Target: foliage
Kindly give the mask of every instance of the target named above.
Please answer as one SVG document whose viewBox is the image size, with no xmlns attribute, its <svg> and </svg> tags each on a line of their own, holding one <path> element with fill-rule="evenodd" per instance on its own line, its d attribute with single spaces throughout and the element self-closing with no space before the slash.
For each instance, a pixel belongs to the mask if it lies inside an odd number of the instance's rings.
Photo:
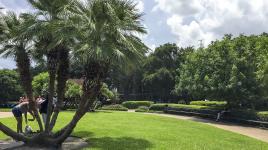
<svg viewBox="0 0 268 150">
<path fill-rule="evenodd" d="M 259 120 L 268 122 L 268 111 L 259 111 L 261 112 L 257 112 L 257 115 Z"/>
<path fill-rule="evenodd" d="M 78 84 L 74 82 L 69 80 L 68 82 L 67 80 L 67 83 L 65 95 L 66 98 L 76 98 L 78 97 L 79 99 L 82 93 L 82 89 L 81 85 Z"/>
<path fill-rule="evenodd" d="M 46 72 L 42 72 L 44 73 L 41 73 L 36 76 L 34 76 L 32 83 L 33 87 L 33 91 L 35 96 L 47 95 L 48 91 L 48 90 L 49 74 Z"/>
<path fill-rule="evenodd" d="M 3 89 L 1 90 L 0 91 L 0 103 L 5 102 L 9 100 L 18 100 L 21 95 L 22 97 L 23 91 L 19 83 L 20 82 L 18 73 L 16 71 L 8 70 L 0 70 L 0 89 Z"/>
<path fill-rule="evenodd" d="M 181 111 L 192 112 L 197 113 L 208 114 L 217 115 L 217 114 L 221 109 L 221 108 L 209 106 L 205 106 L 191 105 L 175 104 L 170 104 L 172 105 L 168 105 L 169 109 L 175 110 L 177 111 Z"/>
<path fill-rule="evenodd" d="M 233 110 L 229 113 L 227 114 L 230 115 L 231 117 L 240 118 L 238 119 L 253 120 L 266 121 L 267 123 L 268 119 L 268 112 L 266 111 L 258 111 L 247 109 L 249 110 Z"/>
<path fill-rule="evenodd" d="M 190 105 L 194 105 L 205 106 L 213 106 L 223 108 L 225 107 L 227 103 L 223 101 L 194 101 L 190 102 Z"/>
<path fill-rule="evenodd" d="M 163 104 L 152 104 L 149 108 L 149 110 L 156 111 L 164 111 L 167 106 L 171 104 L 165 104 L 161 103 Z"/>
<path fill-rule="evenodd" d="M 122 103 L 123 106 L 128 108 L 129 109 L 135 109 L 139 107 L 140 106 L 145 106 L 149 107 L 155 102 L 149 101 L 127 101 Z"/>
<path fill-rule="evenodd" d="M 134 111 L 137 112 L 148 112 L 149 111 L 149 107 L 145 106 L 140 106 Z"/>
<path fill-rule="evenodd" d="M 82 149 L 91 150 L 122 150 L 126 149 L 131 150 L 143 150 L 147 149 L 160 150 L 166 150 L 167 148 L 171 150 L 197 150 L 201 148 L 207 150 L 264 150 L 268 149 L 268 144 L 252 138 L 243 135 L 213 127 L 205 124 L 192 121 L 163 117 L 152 115 L 146 115 L 137 113 L 119 112 L 99 112 L 95 113 L 87 113 L 75 129 L 72 135 L 75 136 L 80 137 L 86 140 L 90 140 L 90 145 Z M 74 112 L 61 112 L 57 125 L 54 130 L 58 130 L 71 120 L 73 116 Z M 15 119 L 11 118 L 0 118 L 13 129 L 16 129 Z M 1 132 L 0 133 L 0 140 L 9 138 Z M 36 124 L 29 123 L 31 127 L 36 128 Z"/>
<path fill-rule="evenodd" d="M 111 99 L 114 97 L 114 93 L 109 89 L 107 84 L 105 83 L 103 83 L 101 90 L 102 96 L 103 94 L 106 98 Z"/>
<path fill-rule="evenodd" d="M 119 104 L 114 104 L 116 105 L 110 105 L 104 106 L 100 109 L 102 110 L 106 110 L 119 111 L 128 111 L 128 108 L 125 107 Z"/>
<path fill-rule="evenodd" d="M 117 89 L 112 89 L 111 91 L 106 83 L 103 83 L 101 90 L 102 95 L 105 96 L 106 99 L 113 104 L 115 104 L 119 103 L 120 99 L 119 94 L 117 91 Z"/>
<path fill-rule="evenodd" d="M 191 51 L 193 51 L 193 48 L 189 47 L 190 48 L 180 48 L 175 45 L 177 44 L 171 44 L 167 43 L 156 48 L 154 52 L 148 56 L 144 63 L 144 68 L 143 79 L 142 81 L 144 85 L 146 92 L 151 93 L 155 100 L 159 102 L 169 102 L 170 96 L 175 85 L 175 81 L 176 71 L 177 67 L 182 63 L 185 56 Z"/>
<path fill-rule="evenodd" d="M 229 107 L 237 107 L 258 108 L 261 100 L 266 99 L 262 93 L 264 84 L 263 79 L 265 75 L 264 70 L 268 54 L 268 46 L 267 48 L 268 38 L 267 34 L 260 35 L 255 35 L 247 36 L 241 35 L 234 38 L 230 35 L 226 35 L 223 39 L 212 42 L 207 48 L 201 48 L 187 56 L 185 63 L 182 64 L 177 73 L 175 91 L 178 95 L 182 95 L 185 93 L 192 99 L 218 99 L 227 101 Z"/>
</svg>

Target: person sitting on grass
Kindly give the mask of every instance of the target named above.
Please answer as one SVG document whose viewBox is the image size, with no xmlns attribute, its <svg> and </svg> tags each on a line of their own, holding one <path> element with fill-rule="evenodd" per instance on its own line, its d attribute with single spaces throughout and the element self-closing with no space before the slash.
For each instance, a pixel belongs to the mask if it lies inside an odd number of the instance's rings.
<svg viewBox="0 0 268 150">
<path fill-rule="evenodd" d="M 17 133 L 23 133 L 22 126 L 23 119 L 22 114 L 24 114 L 25 120 L 26 125 L 28 125 L 27 114 L 28 111 L 33 117 L 33 119 L 29 119 L 29 121 L 33 121 L 35 120 L 35 116 L 34 116 L 32 111 L 29 108 L 29 102 L 24 101 L 12 108 L 12 112 L 15 118 L 16 118 L 17 124 Z"/>
</svg>

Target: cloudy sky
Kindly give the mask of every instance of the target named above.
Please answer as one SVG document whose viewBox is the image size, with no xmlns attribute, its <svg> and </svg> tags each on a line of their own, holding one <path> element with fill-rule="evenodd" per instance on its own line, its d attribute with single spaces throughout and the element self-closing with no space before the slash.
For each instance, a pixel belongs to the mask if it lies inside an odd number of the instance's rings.
<svg viewBox="0 0 268 150">
<path fill-rule="evenodd" d="M 141 37 L 147 45 L 152 49 L 162 44 L 169 42 L 176 43 L 180 46 L 198 46 L 201 39 L 206 47 L 212 40 L 219 39 L 225 34 L 230 34 L 237 35 L 241 33 L 248 35 L 249 34 L 259 34 L 263 32 L 268 32 L 268 0 L 134 0 L 138 3 L 137 8 L 145 14 L 143 18 L 144 24 L 147 28 L 148 34 Z M 28 11 L 31 9 L 27 4 L 26 0 L 0 0 L 0 6 L 6 8 L 6 10 L 12 10 L 18 12 L 23 12 Z M 14 68 L 15 64 L 13 61 L 0 59 L 0 68 Z"/>
</svg>

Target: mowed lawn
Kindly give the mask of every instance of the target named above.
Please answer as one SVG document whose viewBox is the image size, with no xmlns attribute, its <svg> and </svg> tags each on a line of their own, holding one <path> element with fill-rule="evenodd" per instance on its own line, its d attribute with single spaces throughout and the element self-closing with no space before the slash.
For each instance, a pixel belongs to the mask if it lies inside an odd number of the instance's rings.
<svg viewBox="0 0 268 150">
<path fill-rule="evenodd" d="M 168 118 L 157 116 L 136 113 L 120 112 L 97 112 L 95 113 L 88 113 L 80 122 L 76 128 L 73 135 L 82 137 L 88 140 L 90 146 L 86 149 L 111 150 L 143 150 L 147 149 L 164 150 L 268 150 L 268 143 L 262 142 L 255 139 L 234 133 L 213 127 L 204 124 L 191 121 Z M 73 112 L 63 112 L 58 121 L 57 128 L 61 127 L 71 119 Z M 5 119 L 0 119 L 3 122 L 7 125 L 15 129 L 15 120 L 12 118 L 7 118 Z M 0 139 L 6 139 L 7 137 L 0 133 Z"/>
</svg>

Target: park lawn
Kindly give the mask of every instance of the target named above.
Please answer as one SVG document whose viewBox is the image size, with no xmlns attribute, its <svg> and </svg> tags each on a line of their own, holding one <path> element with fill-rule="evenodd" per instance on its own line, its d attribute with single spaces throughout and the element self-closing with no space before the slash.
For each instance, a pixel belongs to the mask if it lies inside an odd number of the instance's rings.
<svg viewBox="0 0 268 150">
<path fill-rule="evenodd" d="M 73 135 L 87 139 L 90 145 L 87 149 L 100 150 L 143 150 L 147 149 L 164 150 L 268 150 L 268 143 L 262 142 L 255 139 L 234 133 L 213 127 L 204 124 L 191 121 L 163 117 L 136 113 L 120 112 L 105 112 L 88 113 L 80 122 L 76 128 Z M 56 128 L 62 127 L 65 124 L 71 119 L 73 112 L 65 112 L 60 115 Z M 15 129 L 15 123 L 13 118 L 0 119 L 0 121 Z M 0 133 L 0 139 L 8 138 L 1 133 Z"/>
</svg>

